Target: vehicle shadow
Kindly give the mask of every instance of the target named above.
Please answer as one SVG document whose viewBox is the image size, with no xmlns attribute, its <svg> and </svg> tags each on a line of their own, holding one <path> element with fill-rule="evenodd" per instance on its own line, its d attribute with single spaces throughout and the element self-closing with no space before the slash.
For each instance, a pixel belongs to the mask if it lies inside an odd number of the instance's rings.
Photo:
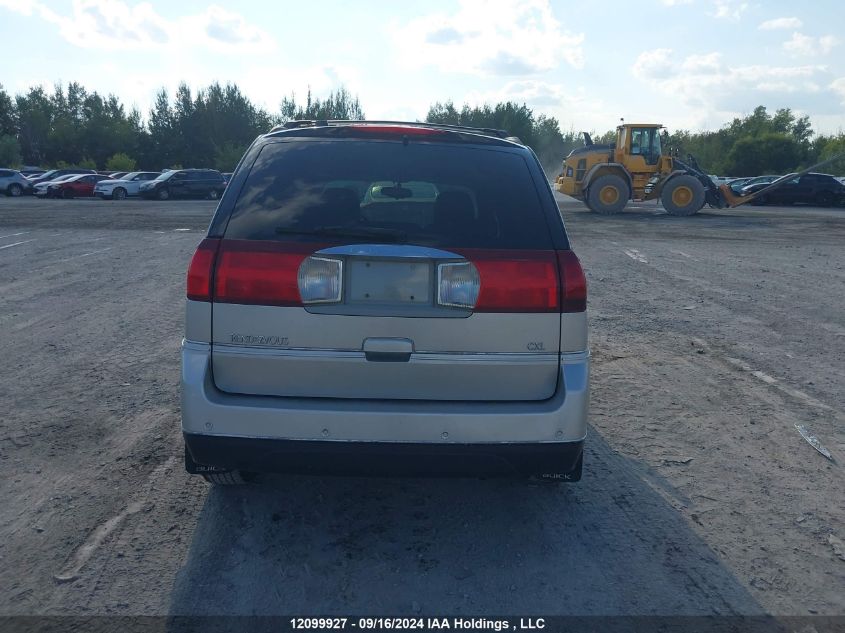
<svg viewBox="0 0 845 633">
<path fill-rule="evenodd" d="M 758 614 L 762 612 L 748 592 L 682 518 L 636 472 L 631 462 L 616 454 L 593 429 L 588 439 L 584 481 L 570 486 L 507 480 L 385 479 L 266 476 L 260 484 L 238 489 L 213 488 L 199 517 L 187 561 L 175 579 L 170 615 L 376 614 L 413 615 L 532 613 L 571 615 L 643 615 Z"/>
</svg>

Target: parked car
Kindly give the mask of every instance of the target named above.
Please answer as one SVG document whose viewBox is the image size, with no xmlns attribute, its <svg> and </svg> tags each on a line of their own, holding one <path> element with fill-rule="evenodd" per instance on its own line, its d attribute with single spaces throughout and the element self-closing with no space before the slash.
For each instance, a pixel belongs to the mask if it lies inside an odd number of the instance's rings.
<svg viewBox="0 0 845 633">
<path fill-rule="evenodd" d="M 28 178 L 40 175 L 46 172 L 46 170 L 37 167 L 29 166 L 24 166 L 19 170 L 22 175 Z"/>
<path fill-rule="evenodd" d="M 775 175 L 767 175 L 763 176 L 741 179 L 728 183 L 734 193 L 738 194 L 742 193 L 742 188 L 758 184 L 770 184 L 782 176 Z"/>
<path fill-rule="evenodd" d="M 47 171 L 40 175 L 30 178 L 30 182 L 34 185 L 44 182 L 51 181 L 61 176 L 67 175 L 86 174 L 96 174 L 96 171 L 90 169 L 74 168 L 66 168 L 62 169 L 55 169 Z"/>
<path fill-rule="evenodd" d="M 103 180 L 110 179 L 109 176 L 97 174 L 84 174 L 73 176 L 65 180 L 48 184 L 47 191 L 47 197 L 55 197 L 67 199 L 81 197 L 92 197 L 94 194 L 94 188 L 97 183 Z"/>
<path fill-rule="evenodd" d="M 32 192 L 34 196 L 41 198 L 46 197 L 50 197 L 51 186 L 65 181 L 66 180 L 80 176 L 80 174 L 67 174 L 56 177 L 54 180 L 42 182 L 33 185 Z"/>
<path fill-rule="evenodd" d="M 140 186 L 146 182 L 153 180 L 161 175 L 159 172 L 131 172 L 118 179 L 110 179 L 102 180 L 96 184 L 94 191 L 94 195 L 102 199 L 109 199 L 122 200 L 129 196 L 138 196 Z"/>
<path fill-rule="evenodd" d="M 569 242 L 552 190 L 536 156 L 527 146 L 478 130 L 414 124 L 334 123 L 275 129 L 254 142 L 235 174 L 189 267 L 185 340 L 182 347 L 181 407 L 187 469 L 217 484 L 238 483 L 254 471 L 429 474 L 504 474 L 567 481 L 580 480 L 589 388 L 585 276 Z"/>
<path fill-rule="evenodd" d="M 169 171 L 161 174 L 154 180 L 141 184 L 139 194 L 142 198 L 163 200 L 182 197 L 218 199 L 226 187 L 222 174 L 218 171 L 206 169 L 182 169 Z"/>
<path fill-rule="evenodd" d="M 17 197 L 26 194 L 31 193 L 32 189 L 32 183 L 17 170 L 7 169 L 0 169 L 0 192 L 12 197 Z"/>
<path fill-rule="evenodd" d="M 752 201 L 755 204 L 782 204 L 803 203 L 821 206 L 830 206 L 845 199 L 845 185 L 831 175 L 815 173 L 807 173 L 790 180 L 771 191 L 764 194 Z M 744 187 L 741 193 L 747 195 L 765 188 L 767 184 L 758 183 Z"/>
</svg>

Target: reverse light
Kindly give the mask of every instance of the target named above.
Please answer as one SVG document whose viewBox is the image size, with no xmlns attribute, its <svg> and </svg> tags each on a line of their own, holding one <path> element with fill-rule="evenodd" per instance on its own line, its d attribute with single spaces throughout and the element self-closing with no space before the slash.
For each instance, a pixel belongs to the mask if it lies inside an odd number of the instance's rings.
<svg viewBox="0 0 845 633">
<path fill-rule="evenodd" d="M 443 263 L 438 265 L 437 277 L 438 289 L 438 304 L 445 306 L 473 309 L 477 301 L 481 284 L 480 278 L 477 268 L 470 262 L 458 262 L 456 263 Z"/>
<path fill-rule="evenodd" d="M 340 301 L 342 296 L 342 280 L 343 264 L 342 260 L 331 258 L 310 256 L 303 260 L 299 267 L 297 279 L 300 296 L 303 304 L 326 303 L 335 303 Z"/>
</svg>

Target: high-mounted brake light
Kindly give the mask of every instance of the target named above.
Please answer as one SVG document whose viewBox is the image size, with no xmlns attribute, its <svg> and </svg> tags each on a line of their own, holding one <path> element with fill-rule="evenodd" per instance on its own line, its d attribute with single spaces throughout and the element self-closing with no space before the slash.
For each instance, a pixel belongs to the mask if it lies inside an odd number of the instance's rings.
<svg viewBox="0 0 845 633">
<path fill-rule="evenodd" d="M 587 292 L 586 278 L 581 264 L 574 252 L 570 251 L 557 251 L 557 256 L 561 285 L 561 311 L 566 313 L 573 312 L 582 312 L 586 310 Z"/>
<path fill-rule="evenodd" d="M 212 287 L 212 281 L 216 255 L 219 247 L 220 240 L 216 238 L 206 238 L 201 241 L 190 262 L 187 275 L 187 299 L 207 302 L 211 301 Z"/>
<path fill-rule="evenodd" d="M 445 131 L 432 128 L 410 126 L 394 125 L 380 125 L 354 124 L 347 127 L 357 133 L 369 133 L 375 135 L 417 136 L 442 136 Z"/>
</svg>

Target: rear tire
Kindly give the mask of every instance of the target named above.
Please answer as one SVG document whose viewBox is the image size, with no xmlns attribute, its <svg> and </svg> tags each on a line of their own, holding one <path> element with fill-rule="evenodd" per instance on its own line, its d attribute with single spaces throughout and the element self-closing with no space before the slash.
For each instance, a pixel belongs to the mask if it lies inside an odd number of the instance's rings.
<svg viewBox="0 0 845 633">
<path fill-rule="evenodd" d="M 689 175 L 680 175 L 671 179 L 664 187 L 661 193 L 661 202 L 668 213 L 675 216 L 690 216 L 696 213 L 703 207 L 705 199 L 705 192 L 704 187 L 698 179 Z"/>
<path fill-rule="evenodd" d="M 127 196 L 127 192 L 123 187 L 118 187 L 113 190 L 112 198 L 115 200 L 124 200 Z"/>
<path fill-rule="evenodd" d="M 7 189 L 7 194 L 11 197 L 20 197 L 23 193 L 23 189 L 20 184 L 12 183 Z"/>
<path fill-rule="evenodd" d="M 629 195 L 628 185 L 620 176 L 609 174 L 600 177 L 590 184 L 587 199 L 587 206 L 592 210 L 603 215 L 611 215 L 619 212 L 626 206 Z"/>
<path fill-rule="evenodd" d="M 246 484 L 250 481 L 250 477 L 237 470 L 220 473 L 203 473 L 202 476 L 206 481 L 216 486 L 223 486 L 242 485 Z"/>
</svg>

